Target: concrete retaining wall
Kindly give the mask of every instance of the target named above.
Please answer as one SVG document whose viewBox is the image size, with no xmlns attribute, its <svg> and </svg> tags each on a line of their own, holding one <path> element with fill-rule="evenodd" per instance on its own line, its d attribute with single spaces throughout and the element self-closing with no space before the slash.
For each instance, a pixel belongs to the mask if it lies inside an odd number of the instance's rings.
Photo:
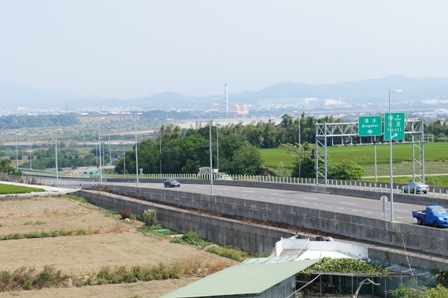
<svg viewBox="0 0 448 298">
<path fill-rule="evenodd" d="M 387 222 L 379 220 L 344 214 L 292 206 L 270 203 L 246 200 L 235 198 L 183 192 L 178 189 L 158 189 L 142 188 L 108 185 L 107 187 L 111 192 L 128 196 L 180 207 L 211 211 L 231 216 L 239 216 L 244 218 L 283 224 L 321 231 L 325 233 L 339 235 L 354 239 L 358 239 L 391 246 L 427 253 L 444 257 L 448 257 L 448 252 L 445 248 L 448 244 L 448 230 L 429 227 Z"/>
<path fill-rule="evenodd" d="M 269 255 L 272 251 L 276 242 L 282 238 L 291 237 L 293 232 L 282 229 L 251 224 L 244 223 L 229 219 L 225 219 L 208 215 L 203 215 L 172 207 L 152 203 L 113 194 L 94 191 L 77 191 L 76 195 L 84 197 L 92 204 L 111 210 L 119 212 L 124 209 L 130 210 L 133 214 L 140 215 L 147 209 L 156 210 L 158 222 L 164 227 L 168 228 L 181 233 L 185 233 L 189 231 L 194 231 L 201 237 L 218 244 L 225 246 L 231 246 L 238 247 L 246 251 L 254 253 L 261 253 Z"/>
<path fill-rule="evenodd" d="M 379 200 L 383 195 L 389 197 L 390 192 L 387 188 L 389 183 L 373 182 L 370 184 L 376 186 L 375 191 L 373 188 L 369 190 L 369 182 L 357 181 L 353 181 L 329 180 L 330 184 L 328 186 L 322 185 L 283 183 L 248 181 L 243 181 L 213 180 L 214 185 L 222 185 L 246 187 L 274 189 L 332 194 L 346 196 L 356 197 Z M 414 195 L 410 194 L 394 193 L 394 202 L 398 202 L 421 205 L 440 205 L 444 206 L 448 204 L 448 199 L 440 199 L 443 195 L 447 193 L 448 189 L 444 187 L 431 187 L 431 190 L 436 192 L 432 195 Z M 180 183 L 191 184 L 210 184 L 210 180 L 203 180 L 183 179 Z M 163 180 L 157 179 L 141 179 L 140 183 L 159 183 L 162 185 Z M 109 183 L 118 182 L 134 182 L 126 179 L 108 179 Z M 351 188 L 346 185 L 352 183 L 358 185 Z M 400 188 L 400 184 L 394 184 Z"/>
<path fill-rule="evenodd" d="M 91 203 L 104 208 L 117 211 L 128 209 L 135 214 L 141 214 L 148 209 L 156 210 L 158 221 L 165 227 L 183 233 L 190 231 L 195 231 L 201 237 L 213 242 L 221 245 L 237 247 L 252 253 L 262 253 L 268 255 L 272 252 L 276 242 L 283 238 L 292 237 L 292 231 L 283 229 L 246 223 L 234 220 L 200 214 L 177 208 L 131 198 L 115 194 L 93 191 L 79 191 L 75 194 L 84 197 Z M 370 258 L 381 262 L 431 270 L 435 269 L 448 271 L 448 261 L 444 258 L 430 257 L 413 253 L 405 254 L 403 249 L 391 249 L 369 245 L 368 248 L 368 254 Z M 309 238 L 315 241 L 315 236 L 302 234 L 299 238 Z"/>
</svg>

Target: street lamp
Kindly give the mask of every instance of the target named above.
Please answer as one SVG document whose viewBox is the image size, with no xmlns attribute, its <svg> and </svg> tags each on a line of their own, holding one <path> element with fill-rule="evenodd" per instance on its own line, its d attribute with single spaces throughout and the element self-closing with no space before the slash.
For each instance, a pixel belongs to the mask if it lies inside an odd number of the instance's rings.
<svg viewBox="0 0 448 298">
<path fill-rule="evenodd" d="M 101 185 L 102 183 L 102 156 L 101 139 L 101 131 L 100 124 L 101 120 L 99 120 L 98 123 L 98 139 L 99 157 L 99 162 L 100 180 Z"/>
<path fill-rule="evenodd" d="M 16 171 L 18 171 L 18 135 L 16 132 Z"/>
<path fill-rule="evenodd" d="M 159 142 L 159 165 L 160 175 L 162 175 L 162 138 L 161 134 L 162 130 L 162 127 L 161 127 L 158 132 Z"/>
<path fill-rule="evenodd" d="M 56 187 L 58 187 L 58 144 L 57 146 L 58 142 L 57 133 L 60 129 L 56 129 L 55 132 L 55 159 L 56 175 Z"/>
<path fill-rule="evenodd" d="M 30 140 L 29 147 L 29 163 L 30 161 L 29 167 L 31 171 L 32 168 L 32 144 Z"/>
<path fill-rule="evenodd" d="M 123 162 L 123 174 L 127 173 L 126 172 L 126 145 L 123 141 L 123 157 L 124 155 Z"/>
<path fill-rule="evenodd" d="M 210 164 L 210 194 L 213 195 L 213 170 L 212 153 L 212 133 L 211 128 L 212 124 L 211 113 L 210 104 L 209 106 L 209 146 Z"/>
<path fill-rule="evenodd" d="M 216 147 L 217 163 L 217 167 L 219 173 L 219 139 L 218 132 L 220 125 L 218 124 L 214 125 L 216 126 L 216 138 L 217 140 Z"/>
<path fill-rule="evenodd" d="M 393 222 L 394 220 L 393 196 L 393 164 L 392 159 L 393 161 L 392 145 L 392 141 L 393 137 L 392 132 L 392 123 L 393 117 L 391 113 L 391 93 L 399 93 L 403 91 L 400 89 L 395 89 L 393 90 L 389 90 L 389 116 L 388 114 L 389 120 L 389 132 L 390 158 L 390 221 Z"/>
<path fill-rule="evenodd" d="M 138 188 L 139 186 L 139 177 L 138 160 L 138 147 L 137 130 L 137 118 L 138 117 L 134 116 L 135 128 L 135 146 L 136 164 L 136 182 Z"/>
</svg>

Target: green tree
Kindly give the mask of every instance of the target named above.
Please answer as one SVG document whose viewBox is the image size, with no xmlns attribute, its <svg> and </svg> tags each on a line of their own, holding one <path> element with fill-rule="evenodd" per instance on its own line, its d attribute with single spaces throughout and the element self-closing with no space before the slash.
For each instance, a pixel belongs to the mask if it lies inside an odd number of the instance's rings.
<svg viewBox="0 0 448 298">
<path fill-rule="evenodd" d="M 334 163 L 330 164 L 329 169 L 327 174 L 328 178 L 334 179 L 347 180 L 360 180 L 364 174 L 364 169 L 355 162 L 346 160 L 340 163 Z"/>
<path fill-rule="evenodd" d="M 259 173 L 262 165 L 262 159 L 258 149 L 255 146 L 251 145 L 246 141 L 243 145 L 234 152 L 232 159 L 229 164 L 228 172 L 233 174 L 250 175 L 255 175 Z"/>
<path fill-rule="evenodd" d="M 11 160 L 7 159 L 1 159 L 0 162 L 0 172 L 3 173 L 11 174 L 15 172 L 15 168 L 12 166 L 11 165 Z"/>
</svg>

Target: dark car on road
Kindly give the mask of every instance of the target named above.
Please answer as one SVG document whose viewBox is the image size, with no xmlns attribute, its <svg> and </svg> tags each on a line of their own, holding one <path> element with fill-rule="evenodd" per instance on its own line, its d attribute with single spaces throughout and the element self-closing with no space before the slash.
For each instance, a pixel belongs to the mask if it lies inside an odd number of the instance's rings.
<svg viewBox="0 0 448 298">
<path fill-rule="evenodd" d="M 422 193 L 426 194 L 429 190 L 429 186 L 423 183 L 419 182 L 413 182 L 403 186 L 402 191 L 405 193 L 412 193 L 410 194 Z"/>
<path fill-rule="evenodd" d="M 164 181 L 164 187 L 180 187 L 181 184 L 176 180 L 174 179 L 169 179 Z"/>
</svg>

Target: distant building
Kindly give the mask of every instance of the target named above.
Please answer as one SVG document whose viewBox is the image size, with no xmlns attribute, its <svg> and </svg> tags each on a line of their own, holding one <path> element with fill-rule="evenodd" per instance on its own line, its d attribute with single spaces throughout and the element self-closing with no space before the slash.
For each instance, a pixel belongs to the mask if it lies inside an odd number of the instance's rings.
<svg viewBox="0 0 448 298">
<path fill-rule="evenodd" d="M 249 114 L 249 108 L 247 104 L 243 103 L 238 103 L 240 104 L 229 104 L 225 106 L 220 106 L 219 111 L 220 113 L 224 113 L 240 115 L 245 115 Z"/>
</svg>

